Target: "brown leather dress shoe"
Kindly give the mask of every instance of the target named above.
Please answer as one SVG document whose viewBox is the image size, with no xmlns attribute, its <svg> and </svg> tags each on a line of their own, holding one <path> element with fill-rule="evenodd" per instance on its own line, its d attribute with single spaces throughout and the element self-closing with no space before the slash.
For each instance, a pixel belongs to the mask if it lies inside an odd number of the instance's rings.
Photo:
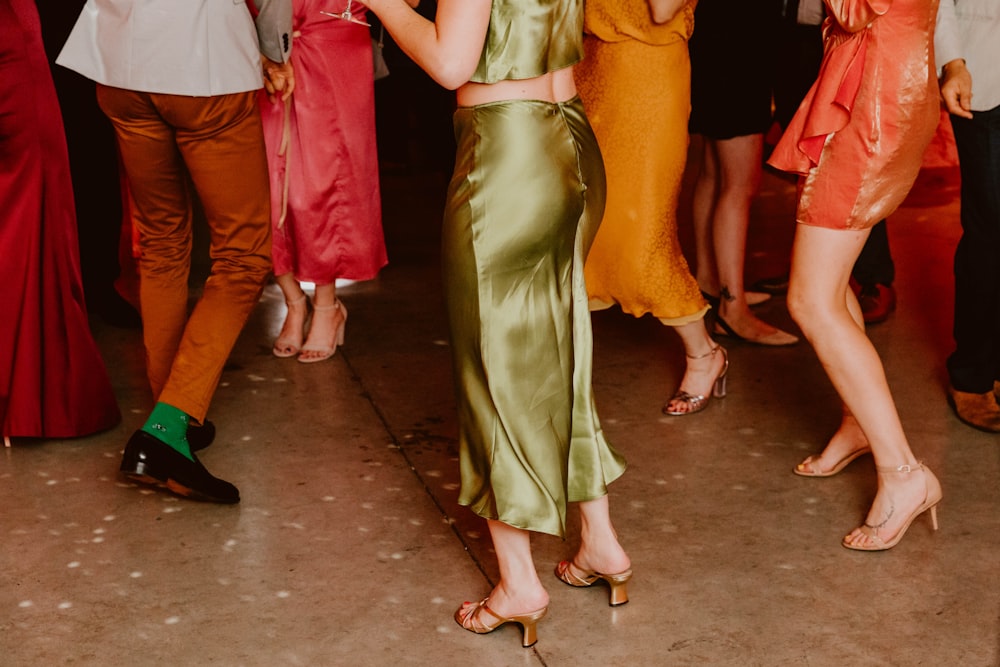
<svg viewBox="0 0 1000 667">
<path fill-rule="evenodd" d="M 990 391 L 981 394 L 959 391 L 949 386 L 949 401 L 960 420 L 973 427 L 987 432 L 1000 433 L 1000 406 L 994 393 Z"/>
</svg>

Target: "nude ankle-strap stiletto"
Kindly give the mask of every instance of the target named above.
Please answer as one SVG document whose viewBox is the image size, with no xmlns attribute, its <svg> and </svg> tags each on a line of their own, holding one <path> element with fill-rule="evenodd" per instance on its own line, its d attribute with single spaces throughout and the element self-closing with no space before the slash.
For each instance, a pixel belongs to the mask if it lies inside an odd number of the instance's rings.
<svg viewBox="0 0 1000 667">
<path fill-rule="evenodd" d="M 886 524 L 872 525 L 865 522 L 860 529 L 870 540 L 870 544 L 854 544 L 849 541 L 850 535 L 844 537 L 842 545 L 849 549 L 864 551 L 880 551 L 890 549 L 900 541 L 916 517 L 930 509 L 933 530 L 938 530 L 937 507 L 942 498 L 942 490 L 939 482 L 932 472 L 920 462 L 915 467 L 908 464 L 897 466 L 876 466 L 877 472 L 887 474 L 911 474 L 919 471 L 925 475 L 925 500 L 907 518 L 895 535 L 885 539 L 878 532 Z"/>
<path fill-rule="evenodd" d="M 872 453 L 870 447 L 867 446 L 850 453 L 835 463 L 833 467 L 828 470 L 822 470 L 816 467 L 817 456 L 810 456 L 797 465 L 793 470 L 795 474 L 806 477 L 815 477 L 820 478 L 833 476 L 837 474 L 856 459 L 866 454 Z"/>
</svg>

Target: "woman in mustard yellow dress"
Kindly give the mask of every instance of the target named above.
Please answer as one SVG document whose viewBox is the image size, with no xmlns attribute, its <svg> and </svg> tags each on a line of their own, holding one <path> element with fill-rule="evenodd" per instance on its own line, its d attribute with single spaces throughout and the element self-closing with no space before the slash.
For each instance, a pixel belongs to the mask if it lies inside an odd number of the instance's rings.
<svg viewBox="0 0 1000 667">
<path fill-rule="evenodd" d="M 677 233 L 676 213 L 687 152 L 690 103 L 690 65 L 687 44 L 693 29 L 695 0 L 588 0 L 585 6 L 585 57 L 576 74 L 578 88 L 605 160 L 608 188 L 605 213 L 584 269 L 592 310 L 619 305 L 623 311 L 638 317 L 650 313 L 681 336 L 688 362 L 679 390 L 662 408 L 669 415 L 691 414 L 706 408 L 709 395 L 724 396 L 728 361 L 725 349 L 712 341 L 703 320 L 709 309 L 682 253 Z"/>
</svg>

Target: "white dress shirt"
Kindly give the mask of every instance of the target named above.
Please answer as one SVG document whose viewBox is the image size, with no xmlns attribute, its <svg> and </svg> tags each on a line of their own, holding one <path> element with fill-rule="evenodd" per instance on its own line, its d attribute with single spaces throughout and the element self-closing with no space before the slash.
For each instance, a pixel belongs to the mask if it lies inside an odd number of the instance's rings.
<svg viewBox="0 0 1000 667">
<path fill-rule="evenodd" d="M 256 90 L 262 86 L 261 57 L 262 49 L 272 60 L 285 61 L 291 48 L 291 0 L 254 0 L 260 11 L 256 25 L 244 0 L 88 0 L 56 62 L 102 84 L 133 91 L 198 96 L 211 96 Z"/>
</svg>

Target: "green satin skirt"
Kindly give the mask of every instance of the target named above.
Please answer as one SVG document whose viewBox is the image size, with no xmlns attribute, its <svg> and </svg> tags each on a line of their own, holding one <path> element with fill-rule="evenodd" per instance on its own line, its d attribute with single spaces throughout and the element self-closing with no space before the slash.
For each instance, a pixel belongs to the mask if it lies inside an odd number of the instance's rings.
<svg viewBox="0 0 1000 667">
<path fill-rule="evenodd" d="M 605 440 L 595 409 L 591 384 L 592 332 L 583 272 L 584 260 L 602 217 L 605 198 L 605 176 L 599 148 L 578 98 L 564 103 L 516 100 L 459 108 L 454 117 L 458 149 L 455 173 L 450 184 L 442 238 L 443 271 L 452 343 L 457 394 L 462 486 L 459 502 L 483 517 L 499 520 L 514 527 L 564 536 L 567 503 L 604 497 L 609 483 L 624 473 L 625 461 Z"/>
</svg>

